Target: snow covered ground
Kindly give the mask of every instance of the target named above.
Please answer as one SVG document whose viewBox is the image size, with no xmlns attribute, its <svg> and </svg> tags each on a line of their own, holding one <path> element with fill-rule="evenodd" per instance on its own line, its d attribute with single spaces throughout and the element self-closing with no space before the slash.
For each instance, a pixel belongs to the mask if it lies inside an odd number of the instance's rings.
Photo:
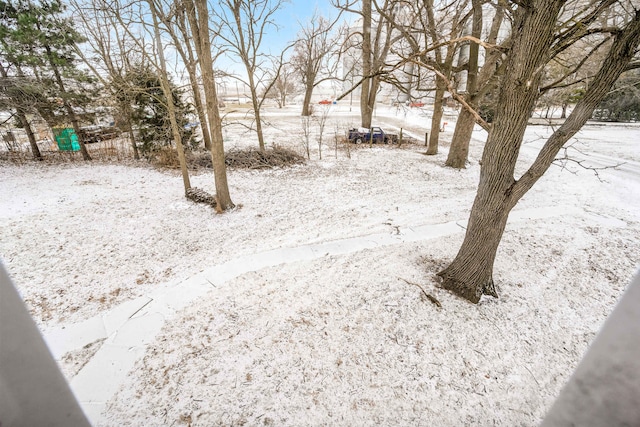
<svg viewBox="0 0 640 427">
<path fill-rule="evenodd" d="M 484 131 L 474 132 L 468 169 L 457 171 L 443 167 L 453 126 L 451 116 L 439 155 L 426 157 L 422 145 L 335 148 L 333 135 L 358 122 L 345 105 L 329 111 L 321 160 L 314 140 L 309 163 L 291 168 L 261 171 L 229 170 L 231 196 L 239 208 L 222 216 L 184 199 L 181 178 L 175 173 L 155 170 L 142 163 L 135 165 L 92 163 L 0 165 L 0 254 L 38 324 L 45 332 L 69 330 L 140 300 L 149 301 L 188 287 L 193 276 L 208 278 L 212 290 L 182 297 L 183 308 L 164 312 L 154 330 L 129 351 L 131 370 L 109 386 L 115 389 L 91 417 L 99 425 L 439 425 L 535 425 L 541 419 L 638 267 L 640 250 L 640 126 L 590 124 L 579 134 L 568 154 L 592 167 L 621 166 L 598 171 L 599 178 L 571 162 L 551 169 L 514 210 L 496 260 L 495 277 L 501 297 L 473 306 L 439 289 L 433 275 L 454 257 L 462 238 L 478 179 Z M 94 356 L 104 353 L 118 331 L 99 336 L 80 337 L 57 357 L 73 386 L 89 370 Z M 267 143 L 293 147 L 303 152 L 302 124 L 294 109 L 268 113 Z M 404 133 L 422 140 L 429 124 L 424 111 L 381 109 L 374 121 L 386 129 L 403 128 Z M 532 125 L 527 131 L 519 172 L 532 160 L 549 127 Z M 232 123 L 225 130 L 227 148 L 256 143 L 252 135 Z M 212 173 L 193 174 L 192 185 L 214 193 Z M 422 290 L 408 282 L 417 283 L 441 302 L 442 309 L 421 297 Z M 237 274 L 224 275 L 230 265 L 238 267 Z M 228 120 L 242 120 L 244 115 L 231 113 Z M 89 386 L 103 388 L 99 380 Z"/>
</svg>

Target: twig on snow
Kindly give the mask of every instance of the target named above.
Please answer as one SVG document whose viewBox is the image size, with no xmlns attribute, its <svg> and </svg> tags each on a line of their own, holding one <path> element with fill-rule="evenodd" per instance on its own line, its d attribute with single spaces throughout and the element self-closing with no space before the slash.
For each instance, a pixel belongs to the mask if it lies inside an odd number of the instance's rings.
<svg viewBox="0 0 640 427">
<path fill-rule="evenodd" d="M 425 291 L 423 287 L 419 284 L 411 282 L 403 278 L 399 277 L 400 280 L 402 280 L 408 284 L 416 286 L 419 288 L 429 301 L 436 305 L 437 307 L 442 308 L 442 306 L 440 302 L 433 296 Z"/>
</svg>

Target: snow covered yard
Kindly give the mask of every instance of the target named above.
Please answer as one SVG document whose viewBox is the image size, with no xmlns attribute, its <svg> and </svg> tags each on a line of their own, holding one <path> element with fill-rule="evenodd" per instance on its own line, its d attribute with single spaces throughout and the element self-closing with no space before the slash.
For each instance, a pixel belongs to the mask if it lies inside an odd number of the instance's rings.
<svg viewBox="0 0 640 427">
<path fill-rule="evenodd" d="M 458 172 L 443 167 L 446 145 L 436 157 L 425 157 L 421 146 L 358 148 L 348 157 L 342 148 L 336 157 L 329 146 L 319 161 L 315 150 L 307 165 L 268 171 L 229 170 L 231 197 L 241 207 L 223 216 L 183 198 L 180 176 L 146 167 L 106 164 L 0 165 L 0 254 L 38 324 L 45 330 L 84 321 L 130 300 L 179 284 L 203 270 L 279 248 L 294 261 L 253 269 L 221 282 L 164 321 L 161 331 L 150 340 L 99 418 L 98 425 L 435 425 L 537 425 L 638 267 L 640 248 L 640 170 L 639 127 L 590 126 L 578 135 L 579 147 L 597 167 L 627 162 L 618 169 L 601 170 L 599 180 L 588 170 L 552 168 L 515 209 L 498 253 L 494 274 L 502 298 L 473 306 L 438 288 L 433 274 L 456 255 L 477 185 L 482 134 L 472 143 L 470 167 Z M 406 237 L 419 227 L 435 227 L 453 223 L 446 233 L 412 241 L 406 239 L 302 259 L 295 256 L 304 245 L 329 243 L 350 238 Z M 102 340 L 59 358 L 70 381 L 103 344 Z M 283 132 L 298 142 L 299 118 L 273 115 L 272 140 L 281 143 Z M 202 172 L 192 177 L 192 185 L 214 192 L 212 174 Z M 534 159 L 536 141 L 523 146 L 523 165 Z M 530 142 L 550 131 L 537 125 L 526 132 Z M 419 284 L 442 303 L 441 309 L 422 296 L 422 290 L 406 281 Z M 228 132 L 228 146 L 242 145 L 244 134 Z M 398 118 L 380 116 L 379 123 L 398 124 Z M 406 126 L 422 132 L 415 120 Z M 337 116 L 336 123 L 347 123 L 349 118 Z"/>
</svg>

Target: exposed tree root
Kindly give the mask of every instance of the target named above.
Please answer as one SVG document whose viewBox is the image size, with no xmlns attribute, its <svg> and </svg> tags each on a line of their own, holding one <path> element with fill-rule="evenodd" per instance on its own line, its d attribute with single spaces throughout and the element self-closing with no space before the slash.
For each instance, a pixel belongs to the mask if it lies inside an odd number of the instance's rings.
<svg viewBox="0 0 640 427">
<path fill-rule="evenodd" d="M 416 286 L 420 289 L 425 297 L 431 302 L 437 306 L 437 307 L 442 308 L 442 306 L 438 299 L 426 292 L 422 286 L 416 283 L 411 282 L 403 278 L 398 279 L 402 280 L 408 284 Z"/>
</svg>

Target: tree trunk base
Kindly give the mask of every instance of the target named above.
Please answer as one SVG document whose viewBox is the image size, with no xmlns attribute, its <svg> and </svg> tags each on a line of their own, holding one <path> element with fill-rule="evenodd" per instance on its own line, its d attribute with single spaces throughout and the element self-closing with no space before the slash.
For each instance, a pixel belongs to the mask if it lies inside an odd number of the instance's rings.
<svg viewBox="0 0 640 427">
<path fill-rule="evenodd" d="M 475 304 L 477 304 L 480 300 L 482 295 L 489 295 L 497 298 L 499 297 L 495 288 L 495 284 L 491 278 L 483 283 L 470 283 L 458 280 L 448 274 L 447 269 L 446 269 L 436 274 L 442 279 L 441 286 L 459 296 Z"/>
</svg>

